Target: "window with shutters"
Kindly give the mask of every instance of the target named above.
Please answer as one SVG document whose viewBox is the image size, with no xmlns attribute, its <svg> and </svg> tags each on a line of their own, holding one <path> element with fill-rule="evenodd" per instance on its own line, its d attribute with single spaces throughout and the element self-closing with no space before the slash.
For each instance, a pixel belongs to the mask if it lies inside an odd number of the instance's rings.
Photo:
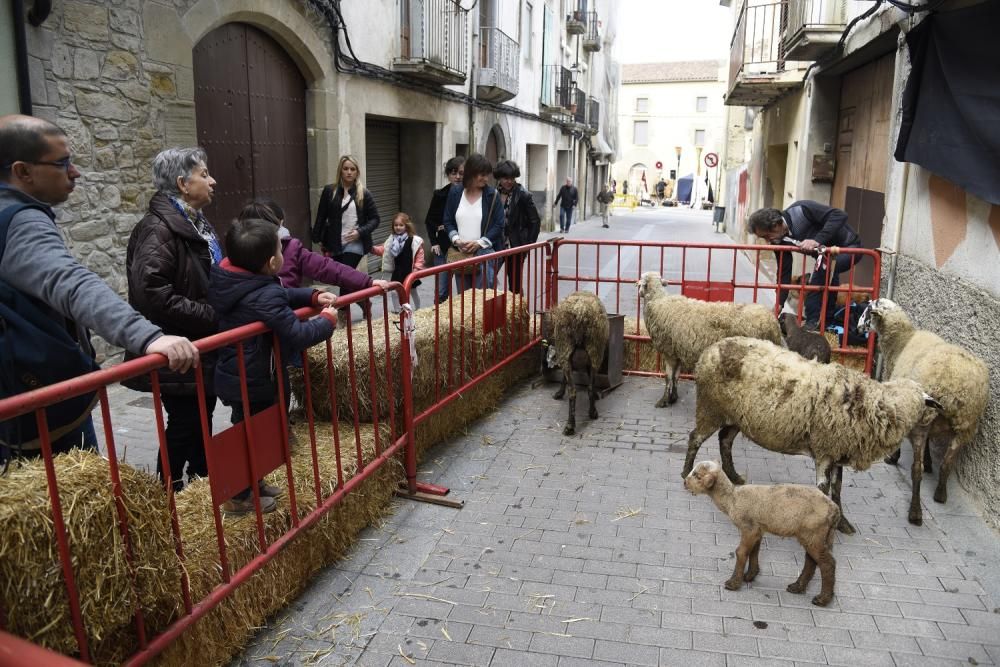
<svg viewBox="0 0 1000 667">
<path fill-rule="evenodd" d="M 634 121 L 633 134 L 633 145 L 644 146 L 648 144 L 648 121 Z"/>
<path fill-rule="evenodd" d="M 707 112 L 708 104 L 708 98 L 703 96 L 696 97 L 696 112 Z"/>
<path fill-rule="evenodd" d="M 696 129 L 694 135 L 694 146 L 704 146 L 706 139 L 706 131 L 703 129 Z"/>
<path fill-rule="evenodd" d="M 636 98 L 636 107 L 635 109 L 637 113 L 648 113 L 649 107 L 649 99 L 645 97 Z"/>
</svg>

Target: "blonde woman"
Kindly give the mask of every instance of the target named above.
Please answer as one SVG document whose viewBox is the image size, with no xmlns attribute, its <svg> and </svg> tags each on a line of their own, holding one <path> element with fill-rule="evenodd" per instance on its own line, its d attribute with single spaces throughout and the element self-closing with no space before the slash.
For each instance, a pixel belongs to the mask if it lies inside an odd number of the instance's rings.
<svg viewBox="0 0 1000 667">
<path fill-rule="evenodd" d="M 372 250 L 372 234 L 379 225 L 380 220 L 374 199 L 369 191 L 363 187 L 360 177 L 360 161 L 346 155 L 341 157 L 337 169 L 335 182 L 324 187 L 319 203 L 315 222 L 312 231 L 312 241 L 322 244 L 324 254 L 352 268 L 356 268 L 362 257 Z"/>
</svg>

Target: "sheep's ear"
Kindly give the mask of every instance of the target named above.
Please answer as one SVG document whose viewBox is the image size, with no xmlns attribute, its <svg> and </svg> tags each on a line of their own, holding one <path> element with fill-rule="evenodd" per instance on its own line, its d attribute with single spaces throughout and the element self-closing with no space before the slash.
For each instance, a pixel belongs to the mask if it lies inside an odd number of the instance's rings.
<svg viewBox="0 0 1000 667">
<path fill-rule="evenodd" d="M 944 409 L 942 404 L 928 394 L 924 393 L 923 395 L 924 401 L 926 406 L 935 408 L 940 411 Z"/>
<path fill-rule="evenodd" d="M 702 477 L 703 481 L 703 486 L 707 489 L 713 488 L 716 481 L 719 470 L 715 469 L 706 469 Z"/>
</svg>

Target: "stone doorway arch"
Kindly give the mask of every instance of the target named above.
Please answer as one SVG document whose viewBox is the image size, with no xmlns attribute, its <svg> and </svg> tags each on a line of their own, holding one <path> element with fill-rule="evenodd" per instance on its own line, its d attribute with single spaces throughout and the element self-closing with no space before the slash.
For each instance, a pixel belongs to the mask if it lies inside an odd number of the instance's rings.
<svg viewBox="0 0 1000 667">
<path fill-rule="evenodd" d="M 501 160 L 507 159 L 508 153 L 507 143 L 502 129 L 499 124 L 494 124 L 488 133 L 484 155 L 494 167 Z"/>
</svg>

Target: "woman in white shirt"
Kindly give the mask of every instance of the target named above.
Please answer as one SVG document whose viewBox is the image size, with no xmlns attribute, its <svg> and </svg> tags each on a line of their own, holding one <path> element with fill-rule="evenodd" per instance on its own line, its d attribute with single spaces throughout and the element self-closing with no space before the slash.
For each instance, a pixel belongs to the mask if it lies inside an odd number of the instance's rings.
<svg viewBox="0 0 1000 667">
<path fill-rule="evenodd" d="M 504 211 L 496 189 L 487 184 L 493 169 L 488 159 L 479 154 L 471 154 L 465 162 L 462 186 L 454 185 L 448 195 L 444 212 L 444 224 L 453 248 L 468 257 L 484 255 L 503 249 Z M 492 262 L 484 262 L 471 274 L 456 273 L 457 287 L 462 290 L 472 287 L 494 287 L 495 269 Z"/>
</svg>

